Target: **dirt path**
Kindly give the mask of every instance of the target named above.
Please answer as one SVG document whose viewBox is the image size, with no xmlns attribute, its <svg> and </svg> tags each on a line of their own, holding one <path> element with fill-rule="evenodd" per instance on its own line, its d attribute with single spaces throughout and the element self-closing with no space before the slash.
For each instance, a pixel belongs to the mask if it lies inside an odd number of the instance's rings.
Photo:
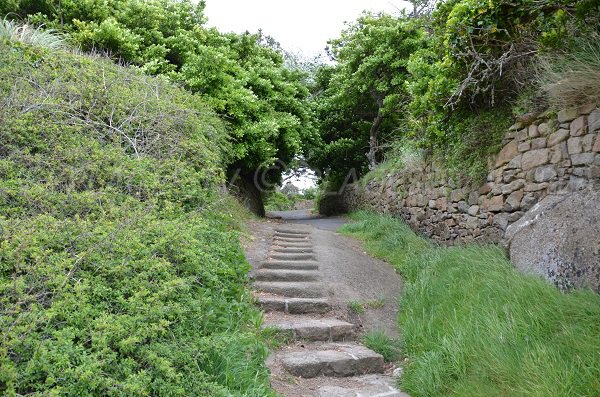
<svg viewBox="0 0 600 397">
<path fill-rule="evenodd" d="M 252 272 L 259 301 L 265 311 L 265 324 L 282 329 L 294 341 L 273 354 L 267 363 L 271 370 L 273 387 L 284 396 L 295 397 L 359 397 L 404 397 L 408 396 L 394 388 L 393 366 L 384 363 L 381 356 L 363 346 L 357 341 L 362 334 L 371 330 L 381 330 L 393 337 L 397 336 L 396 320 L 402 281 L 389 265 L 366 255 L 359 242 L 333 232 L 346 221 L 342 218 L 318 218 L 305 211 L 269 214 L 284 218 L 250 223 L 255 240 L 247 246 L 247 257 L 254 268 Z M 364 313 L 357 313 L 349 308 L 349 302 L 364 307 Z"/>
</svg>

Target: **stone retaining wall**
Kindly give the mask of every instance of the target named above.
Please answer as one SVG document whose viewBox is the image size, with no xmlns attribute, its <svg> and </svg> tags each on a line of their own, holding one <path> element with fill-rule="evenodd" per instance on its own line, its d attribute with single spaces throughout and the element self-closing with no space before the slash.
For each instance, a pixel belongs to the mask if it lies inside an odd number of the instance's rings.
<svg viewBox="0 0 600 397">
<path fill-rule="evenodd" d="M 349 210 L 368 208 L 403 218 L 416 230 L 427 236 L 446 244 L 477 242 L 501 242 L 508 226 L 517 221 L 540 200 L 551 194 L 579 191 L 586 188 L 597 189 L 600 176 L 600 109 L 595 106 L 585 106 L 580 108 L 561 111 L 556 117 L 538 116 L 531 118 L 527 123 L 519 122 L 512 126 L 505 136 L 503 148 L 490 166 L 487 182 L 480 186 L 474 186 L 467 180 L 455 181 L 441 168 L 431 163 L 414 170 L 404 170 L 388 175 L 382 180 L 372 180 L 362 187 L 358 184 L 350 185 L 345 191 L 342 198 L 344 206 Z"/>
</svg>

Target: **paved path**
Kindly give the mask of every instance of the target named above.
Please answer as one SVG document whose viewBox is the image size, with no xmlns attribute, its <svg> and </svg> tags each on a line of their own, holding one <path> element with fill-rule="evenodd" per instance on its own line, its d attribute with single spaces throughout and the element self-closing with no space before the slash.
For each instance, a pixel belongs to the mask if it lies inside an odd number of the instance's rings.
<svg viewBox="0 0 600 397">
<path fill-rule="evenodd" d="M 311 216 L 306 211 L 293 211 L 289 213 L 278 213 L 282 220 L 257 223 L 251 226 L 257 238 L 247 250 L 247 255 L 254 268 L 252 273 L 259 303 L 265 311 L 265 325 L 280 329 L 292 342 L 270 356 L 267 363 L 272 373 L 272 386 L 285 397 L 408 397 L 394 387 L 395 381 L 391 375 L 394 367 L 384 362 L 383 357 L 357 342 L 357 338 L 366 330 L 379 329 L 396 337 L 397 300 L 403 283 L 389 265 L 369 257 L 362 250 L 358 242 L 332 232 L 344 222 L 343 218 L 322 218 Z M 346 304 L 351 300 L 365 303 L 378 301 L 384 306 L 368 310 L 362 316 L 349 311 Z"/>
<path fill-rule="evenodd" d="M 295 210 L 291 211 L 274 211 L 267 213 L 267 216 L 276 219 L 280 219 L 291 224 L 301 224 L 310 225 L 323 230 L 335 231 L 341 227 L 344 224 L 348 222 L 347 218 L 342 216 L 330 217 L 326 217 L 313 213 L 312 210 Z"/>
</svg>

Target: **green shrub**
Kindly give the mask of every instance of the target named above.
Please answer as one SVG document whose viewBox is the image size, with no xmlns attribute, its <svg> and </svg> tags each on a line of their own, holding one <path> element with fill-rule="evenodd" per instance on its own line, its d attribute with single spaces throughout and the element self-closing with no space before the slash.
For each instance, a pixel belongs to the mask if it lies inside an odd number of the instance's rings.
<svg viewBox="0 0 600 397">
<path fill-rule="evenodd" d="M 306 200 L 315 200 L 317 196 L 318 192 L 318 188 L 316 187 L 306 188 L 302 193 L 302 198 Z"/>
<path fill-rule="evenodd" d="M 294 208 L 295 200 L 278 191 L 274 191 L 267 194 L 264 200 L 265 209 L 269 211 L 283 211 L 290 210 Z"/>
<path fill-rule="evenodd" d="M 230 149 L 223 125 L 199 98 L 158 79 L 146 77 L 133 70 L 117 67 L 110 62 L 1 41 L 0 54 L 0 211 L 0 394 L 8 396 L 28 395 L 113 396 L 271 396 L 264 360 L 268 354 L 258 331 L 261 318 L 246 287 L 248 265 L 239 244 L 232 199 L 218 192 L 224 180 L 223 165 Z"/>
<path fill-rule="evenodd" d="M 413 396 L 575 396 L 600 396 L 600 296 L 587 289 L 563 294 L 544 280 L 518 273 L 499 248 L 477 246 L 448 248 L 438 247 L 413 233 L 404 223 L 389 217 L 360 211 L 352 216 L 357 222 L 344 227 L 342 231 L 365 240 L 367 250 L 395 266 L 406 282 L 401 301 L 399 324 L 408 363 L 402 378 L 402 388 Z"/>
<path fill-rule="evenodd" d="M 474 112 L 456 112 L 449 120 L 444 148 L 439 147 L 434 152 L 434 157 L 455 177 L 468 177 L 473 185 L 479 185 L 484 182 L 489 170 L 489 160 L 498 153 L 502 147 L 502 141 L 508 129 L 514 120 L 510 109 L 506 106 L 497 109 Z"/>
</svg>

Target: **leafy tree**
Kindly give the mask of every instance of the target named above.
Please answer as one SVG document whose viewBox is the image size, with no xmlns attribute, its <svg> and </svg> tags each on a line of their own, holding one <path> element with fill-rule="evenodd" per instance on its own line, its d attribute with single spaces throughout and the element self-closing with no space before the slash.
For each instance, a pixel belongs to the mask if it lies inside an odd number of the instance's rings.
<svg viewBox="0 0 600 397">
<path fill-rule="evenodd" d="M 226 121 L 232 146 L 228 166 L 230 175 L 239 175 L 250 181 L 257 180 L 262 182 L 261 188 L 279 182 L 282 169 L 270 167 L 276 163 L 290 163 L 302 149 L 303 141 L 310 142 L 312 131 L 312 115 L 306 100 L 309 93 L 305 85 L 306 75 L 301 69 L 287 67 L 284 61 L 284 54 L 273 39 L 262 34 L 224 34 L 204 26 L 204 2 L 195 3 L 189 0 L 13 0 L 13 3 L 0 9 L 4 12 L 12 11 L 35 22 L 66 31 L 73 42 L 85 50 L 102 50 L 123 61 L 134 64 L 149 74 L 161 74 L 202 96 Z"/>
<path fill-rule="evenodd" d="M 424 32 L 404 16 L 398 18 L 383 14 L 377 15 L 365 14 L 344 31 L 340 38 L 331 41 L 331 54 L 337 62 L 336 67 L 324 67 L 318 72 L 317 85 L 321 91 L 317 108 L 324 145 L 312 160 L 321 168 L 334 164 L 344 171 L 354 167 L 360 174 L 366 167 L 373 168 L 381 158 L 381 141 L 397 134 L 396 127 L 402 117 L 400 110 L 409 99 L 403 83 L 408 77 L 407 63 L 410 55 L 422 46 L 424 41 Z M 369 147 L 365 158 L 364 150 Z"/>
</svg>

